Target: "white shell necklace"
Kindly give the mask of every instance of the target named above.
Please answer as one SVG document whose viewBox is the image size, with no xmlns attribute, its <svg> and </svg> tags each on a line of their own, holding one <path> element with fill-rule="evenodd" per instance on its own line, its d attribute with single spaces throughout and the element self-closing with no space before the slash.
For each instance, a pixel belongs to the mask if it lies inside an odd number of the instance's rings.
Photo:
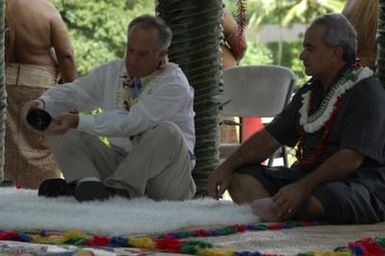
<svg viewBox="0 0 385 256">
<path fill-rule="evenodd" d="M 352 88 L 355 84 L 364 79 L 373 75 L 373 71 L 366 67 L 355 70 L 350 70 L 346 71 L 342 78 L 338 80 L 338 82 L 332 86 L 327 94 L 322 101 L 321 105 L 314 113 L 309 116 L 309 111 L 311 95 L 311 91 L 309 91 L 302 96 L 302 106 L 299 111 L 300 115 L 300 123 L 305 131 L 305 132 L 309 133 L 313 133 L 317 131 L 323 127 L 325 123 L 331 116 L 333 112 L 334 105 L 338 98 L 342 96 L 346 91 Z"/>
</svg>

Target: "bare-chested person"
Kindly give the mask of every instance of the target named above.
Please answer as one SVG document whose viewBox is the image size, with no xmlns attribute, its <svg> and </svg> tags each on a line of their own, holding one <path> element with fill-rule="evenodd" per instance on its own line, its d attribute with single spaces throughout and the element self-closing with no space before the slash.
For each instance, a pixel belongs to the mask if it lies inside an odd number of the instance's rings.
<svg viewBox="0 0 385 256">
<path fill-rule="evenodd" d="M 375 0 L 347 0 L 344 8 L 341 13 L 350 21 L 356 30 L 357 34 L 357 39 L 358 43 L 357 48 L 357 57 L 359 58 L 359 62 L 361 66 L 367 66 L 373 69 L 377 68 L 376 67 L 377 49 L 377 40 L 376 36 L 377 32 L 378 15 L 379 1 Z"/>
<path fill-rule="evenodd" d="M 240 61 L 243 57 L 247 49 L 247 44 L 246 39 L 244 33 L 240 33 L 239 26 L 237 22 L 229 10 L 225 8 L 222 21 L 224 38 L 222 45 L 221 43 L 222 57 L 222 70 L 230 68 L 238 65 Z M 221 143 L 239 143 L 236 127 L 234 126 L 220 125 L 220 139 Z M 235 121 L 234 117 L 226 116 L 225 115 L 224 119 L 231 119 Z"/>
<path fill-rule="evenodd" d="M 76 70 L 73 52 L 65 24 L 56 8 L 46 0 L 6 0 L 6 73 L 7 109 L 7 119 L 5 164 L 4 168 L 5 180 L 10 181 L 28 188 L 37 188 L 41 181 L 50 178 L 58 177 L 60 173 L 55 163 L 45 138 L 39 134 L 30 131 L 24 126 L 20 116 L 21 107 L 27 102 L 38 97 L 47 89 L 61 82 L 70 82 L 76 77 Z"/>
</svg>

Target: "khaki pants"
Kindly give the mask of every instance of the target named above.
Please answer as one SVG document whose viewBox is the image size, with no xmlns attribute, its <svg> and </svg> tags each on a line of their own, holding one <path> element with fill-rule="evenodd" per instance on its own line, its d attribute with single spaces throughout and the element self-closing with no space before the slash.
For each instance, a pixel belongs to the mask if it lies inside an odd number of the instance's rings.
<svg viewBox="0 0 385 256">
<path fill-rule="evenodd" d="M 45 137 L 38 133 L 30 130 L 25 126 L 20 113 L 21 109 L 26 102 L 36 99 L 48 89 L 56 84 L 56 72 L 54 67 L 23 64 L 6 64 L 6 71 L 7 113 L 6 127 L 5 150 L 5 161 L 4 172 L 5 180 L 12 181 L 25 187 L 34 189 L 38 187 L 41 182 L 50 178 L 60 177 L 60 172 L 55 163 L 51 152 Z"/>
<path fill-rule="evenodd" d="M 191 173 L 191 163 L 187 148 L 180 129 L 174 123 L 164 122 L 134 138 L 132 151 L 128 154 L 120 152 L 107 146 L 96 137 L 73 129 L 61 136 L 50 136 L 48 140 L 58 164 L 65 178 L 69 183 L 87 177 L 97 177 L 107 186 L 126 189 L 132 197 L 147 196 L 154 199 L 181 200 L 192 198 L 196 189 Z"/>
</svg>

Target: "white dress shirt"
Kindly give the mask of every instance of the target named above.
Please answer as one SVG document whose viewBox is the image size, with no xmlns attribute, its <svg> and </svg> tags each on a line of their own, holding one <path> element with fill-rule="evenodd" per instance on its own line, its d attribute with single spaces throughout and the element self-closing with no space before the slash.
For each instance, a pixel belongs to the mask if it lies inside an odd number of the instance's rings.
<svg viewBox="0 0 385 256">
<path fill-rule="evenodd" d="M 45 109 L 53 115 L 68 112 L 74 108 L 84 112 L 100 108 L 104 111 L 93 115 L 79 114 L 79 123 L 77 129 L 90 134 L 108 137 L 111 144 L 128 153 L 132 149 L 131 137 L 141 133 L 163 121 L 170 121 L 178 125 L 184 136 L 189 151 L 194 153 L 195 137 L 193 102 L 194 92 L 183 72 L 177 65 L 170 63 L 163 69 L 141 78 L 142 86 L 136 103 L 127 110 L 123 105 L 122 95 L 124 94 L 123 81 L 122 77 L 127 76 L 124 60 L 119 59 L 100 66 L 94 70 L 89 75 L 80 78 L 70 83 L 59 85 L 47 91 L 40 97 L 45 103 Z"/>
</svg>

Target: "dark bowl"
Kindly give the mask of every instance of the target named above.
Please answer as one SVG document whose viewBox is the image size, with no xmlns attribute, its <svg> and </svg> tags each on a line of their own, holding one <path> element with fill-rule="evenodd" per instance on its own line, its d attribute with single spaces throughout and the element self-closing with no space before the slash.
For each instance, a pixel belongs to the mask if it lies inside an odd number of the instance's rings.
<svg viewBox="0 0 385 256">
<path fill-rule="evenodd" d="M 31 110 L 27 115 L 27 121 L 33 128 L 37 130 L 42 131 L 46 130 L 50 124 L 52 119 L 50 114 L 44 110 L 38 109 L 33 109 L 35 110 Z"/>
</svg>

